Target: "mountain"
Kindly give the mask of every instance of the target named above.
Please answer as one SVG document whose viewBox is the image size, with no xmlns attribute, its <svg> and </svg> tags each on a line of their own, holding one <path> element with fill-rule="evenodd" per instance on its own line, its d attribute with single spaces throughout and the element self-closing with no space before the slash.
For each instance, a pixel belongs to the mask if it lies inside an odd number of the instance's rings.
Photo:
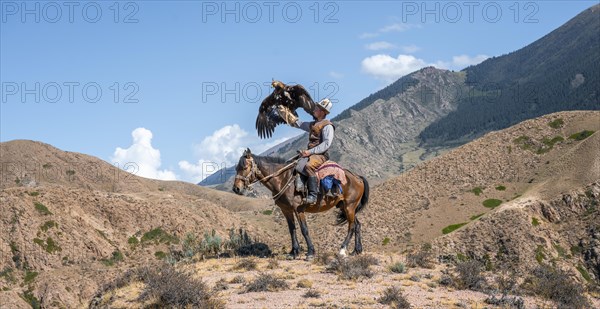
<svg viewBox="0 0 600 309">
<path fill-rule="evenodd" d="M 424 142 L 437 145 L 459 140 L 467 140 L 489 131 L 504 128 L 524 120 L 563 110 L 600 110 L 600 5 L 595 5 L 581 13 L 554 31 L 525 47 L 509 54 L 488 59 L 480 64 L 465 69 L 466 77 L 466 84 L 472 87 L 471 92 L 460 99 L 457 108 L 446 116 L 427 127 L 419 136 Z"/>
<path fill-rule="evenodd" d="M 598 17 L 600 5 L 595 5 L 542 38 L 519 50 L 506 55 L 491 58 L 477 65 L 455 72 L 428 67 L 404 76 L 392 84 L 360 101 L 332 119 L 336 128 L 334 141 L 330 149 L 332 159 L 368 178 L 374 185 L 408 170 L 421 162 L 432 158 L 493 130 L 503 129 L 524 120 L 559 111 L 570 110 L 600 110 L 600 21 Z M 306 148 L 308 137 L 305 133 L 279 149 L 275 154 L 287 158 L 293 156 L 297 150 Z M 219 180 L 231 179 L 234 171 L 227 171 L 230 176 Z M 215 186 L 227 190 L 230 186 Z"/>
</svg>

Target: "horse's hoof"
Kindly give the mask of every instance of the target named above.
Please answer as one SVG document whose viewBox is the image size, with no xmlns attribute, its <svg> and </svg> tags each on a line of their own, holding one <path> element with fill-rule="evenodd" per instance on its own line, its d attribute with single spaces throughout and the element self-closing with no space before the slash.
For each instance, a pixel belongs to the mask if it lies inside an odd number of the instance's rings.
<svg viewBox="0 0 600 309">
<path fill-rule="evenodd" d="M 307 255 L 305 258 L 306 261 L 310 261 L 314 260 L 315 256 L 313 255 Z"/>
<path fill-rule="evenodd" d="M 286 260 L 295 260 L 296 258 L 296 256 L 291 254 L 287 254 L 286 256 Z"/>
</svg>

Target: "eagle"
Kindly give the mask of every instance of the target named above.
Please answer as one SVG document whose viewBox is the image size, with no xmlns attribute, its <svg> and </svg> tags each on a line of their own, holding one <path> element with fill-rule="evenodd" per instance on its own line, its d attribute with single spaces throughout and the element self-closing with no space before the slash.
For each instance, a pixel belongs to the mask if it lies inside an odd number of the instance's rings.
<svg viewBox="0 0 600 309">
<path fill-rule="evenodd" d="M 263 139 L 271 137 L 276 126 L 280 124 L 285 123 L 292 125 L 297 121 L 298 115 L 295 109 L 302 108 L 308 113 L 312 115 L 314 108 L 316 104 L 306 90 L 302 85 L 287 85 L 280 81 L 273 80 L 271 85 L 274 89 L 272 93 L 263 100 L 259 108 L 259 112 L 256 121 L 256 127 L 259 137 Z"/>
</svg>

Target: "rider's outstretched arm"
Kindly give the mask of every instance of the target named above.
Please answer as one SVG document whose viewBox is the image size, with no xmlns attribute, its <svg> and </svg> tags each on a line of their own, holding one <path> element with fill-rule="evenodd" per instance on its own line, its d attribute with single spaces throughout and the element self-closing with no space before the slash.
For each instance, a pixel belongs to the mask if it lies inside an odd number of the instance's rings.
<svg viewBox="0 0 600 309">
<path fill-rule="evenodd" d="M 301 129 L 307 132 L 311 131 L 310 130 L 310 122 L 304 122 L 298 119 L 294 124 L 293 126 L 297 128 Z"/>
</svg>

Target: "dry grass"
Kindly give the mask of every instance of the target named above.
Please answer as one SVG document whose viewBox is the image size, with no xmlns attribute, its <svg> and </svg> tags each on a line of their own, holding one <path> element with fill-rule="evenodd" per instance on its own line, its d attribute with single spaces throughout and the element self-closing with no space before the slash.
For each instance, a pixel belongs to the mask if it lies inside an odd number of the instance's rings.
<svg viewBox="0 0 600 309">
<path fill-rule="evenodd" d="M 260 292 L 271 291 L 269 292 L 285 290 L 289 288 L 289 285 L 283 280 L 277 278 L 270 274 L 261 273 L 251 282 L 246 285 L 245 292 Z"/>
</svg>

